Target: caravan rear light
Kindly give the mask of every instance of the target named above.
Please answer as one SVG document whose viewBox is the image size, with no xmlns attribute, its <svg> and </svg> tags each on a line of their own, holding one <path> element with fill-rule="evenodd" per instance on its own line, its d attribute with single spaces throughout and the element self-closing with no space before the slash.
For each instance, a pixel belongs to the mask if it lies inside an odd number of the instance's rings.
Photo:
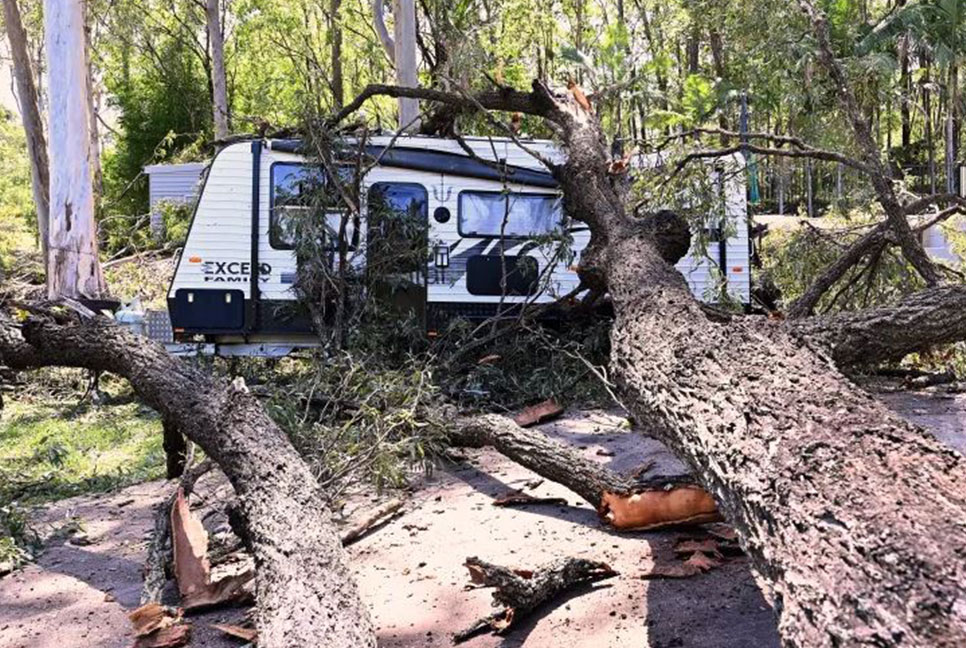
<svg viewBox="0 0 966 648">
<path fill-rule="evenodd" d="M 450 250 L 448 245 L 444 244 L 435 245 L 434 252 L 434 263 L 436 268 L 448 268 L 450 264 Z"/>
<path fill-rule="evenodd" d="M 735 266 L 731 268 L 731 269 L 733 273 L 742 273 L 743 271 L 743 267 L 741 266 Z"/>
<path fill-rule="evenodd" d="M 192 256 L 187 260 L 192 263 L 200 263 L 202 260 L 202 258 L 198 256 Z"/>
</svg>

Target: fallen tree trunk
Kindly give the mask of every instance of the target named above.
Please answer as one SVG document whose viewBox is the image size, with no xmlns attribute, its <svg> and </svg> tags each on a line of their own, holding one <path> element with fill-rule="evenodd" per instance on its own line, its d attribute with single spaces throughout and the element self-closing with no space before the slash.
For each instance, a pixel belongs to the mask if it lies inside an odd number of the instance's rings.
<svg viewBox="0 0 966 648">
<path fill-rule="evenodd" d="M 709 321 L 681 275 L 661 258 L 652 239 L 625 215 L 606 174 L 606 147 L 598 124 L 583 112 L 565 106 L 560 109 L 570 157 L 558 171 L 569 210 L 587 220 L 599 241 L 590 259 L 595 276 L 604 276 L 617 313 L 612 332 L 612 370 L 623 400 L 638 421 L 687 462 L 737 530 L 756 567 L 773 584 L 783 642 L 796 646 L 857 645 L 897 646 L 902 645 L 958 646 L 966 643 L 966 495 L 966 464 L 963 457 L 896 415 L 844 378 L 831 364 L 782 327 L 745 317 L 726 324 Z"/>
<path fill-rule="evenodd" d="M 661 476 L 642 482 L 626 479 L 597 462 L 584 457 L 568 446 L 553 440 L 535 429 L 522 428 L 508 418 L 497 415 L 483 415 L 461 421 L 450 434 L 450 443 L 467 447 L 490 446 L 505 456 L 545 478 L 567 487 L 595 507 L 601 519 L 616 529 L 652 529 L 675 524 L 696 524 L 721 520 L 712 497 L 688 475 Z"/>
<path fill-rule="evenodd" d="M 100 318 L 71 323 L 49 317 L 28 318 L 18 333 L 9 322 L 0 327 L 0 361 L 15 369 L 27 369 L 44 366 L 71 366 L 111 372 L 127 378 L 140 398 L 170 420 L 217 463 L 230 480 L 238 496 L 256 564 L 257 620 L 259 643 L 262 648 L 324 645 L 335 647 L 375 646 L 375 635 L 367 609 L 361 602 L 338 536 L 332 527 L 317 481 L 288 440 L 242 384 L 229 384 L 167 354 L 162 346 L 132 334 Z"/>
<path fill-rule="evenodd" d="M 941 286 L 927 289 L 913 294 L 892 305 L 851 312 L 788 321 L 787 324 L 795 334 L 827 351 L 839 366 L 863 365 L 867 366 L 901 359 L 910 353 L 921 351 L 933 346 L 966 340 L 966 286 Z"/>
<path fill-rule="evenodd" d="M 752 318 L 711 321 L 642 221 L 626 214 L 626 184 L 611 175 L 607 140 L 596 117 L 568 95 L 556 95 L 537 81 L 529 94 L 502 87 L 479 102 L 456 94 L 392 88 L 393 97 L 404 93 L 453 106 L 520 111 L 550 120 L 564 143 L 568 159 L 561 165 L 548 164 L 563 190 L 565 210 L 591 228 L 591 241 L 579 259 L 582 284 L 590 290 L 612 295 L 616 316 L 612 331 L 611 364 L 620 394 L 637 421 L 686 461 L 735 527 L 755 566 L 773 585 L 783 641 L 790 646 L 874 645 L 962 646 L 966 638 L 966 459 L 900 418 L 840 374 L 824 354 L 816 353 L 786 328 Z M 901 246 L 928 281 L 936 276 L 917 254 L 916 245 Z M 908 226 L 903 219 L 896 229 L 901 242 L 908 243 Z M 349 109 L 382 89 L 369 87 Z M 877 178 L 877 189 L 890 190 L 888 178 Z"/>
</svg>

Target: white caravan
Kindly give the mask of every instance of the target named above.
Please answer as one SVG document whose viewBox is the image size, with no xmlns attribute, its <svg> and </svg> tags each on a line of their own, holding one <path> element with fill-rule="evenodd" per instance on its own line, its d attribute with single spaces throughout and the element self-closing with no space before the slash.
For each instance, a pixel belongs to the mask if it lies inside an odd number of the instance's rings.
<svg viewBox="0 0 966 648">
<path fill-rule="evenodd" d="M 366 227 L 368 209 L 372 204 L 418 217 L 423 226 L 418 245 L 428 245 L 428 266 L 410 275 L 415 301 L 431 335 L 453 316 L 481 318 L 524 304 L 550 302 L 570 293 L 579 285 L 575 269 L 590 234 L 585 224 L 564 217 L 558 185 L 543 165 L 511 139 L 468 138 L 473 157 L 454 140 L 416 136 L 370 138 L 367 152 L 378 161 L 362 180 L 359 231 L 352 233 L 354 249 L 371 254 L 382 244 L 413 245 L 413 241 L 385 241 L 386 228 Z M 298 307 L 292 289 L 297 270 L 294 246 L 285 228 L 294 211 L 305 209 L 305 187 L 324 175 L 301 155 L 299 140 L 256 140 L 228 145 L 211 161 L 167 298 L 175 341 L 204 341 L 220 344 L 273 344 L 295 346 L 312 340 L 308 319 Z M 748 304 L 750 289 L 749 251 L 744 174 L 718 172 L 726 206 L 730 237 L 708 245 L 707 257 L 686 256 L 677 265 L 698 297 L 706 298 L 713 292 L 715 268 L 724 268 L 731 297 Z M 552 159 L 562 155 L 551 141 L 526 140 L 524 146 Z M 564 250 L 549 240 L 555 232 L 570 234 Z M 728 165 L 742 163 L 737 155 Z"/>
</svg>

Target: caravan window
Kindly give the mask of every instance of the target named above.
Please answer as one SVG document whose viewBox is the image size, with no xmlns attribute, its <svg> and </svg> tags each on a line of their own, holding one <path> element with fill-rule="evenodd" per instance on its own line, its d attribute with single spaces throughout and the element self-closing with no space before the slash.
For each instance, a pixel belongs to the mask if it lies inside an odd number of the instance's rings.
<svg viewBox="0 0 966 648">
<path fill-rule="evenodd" d="M 337 191 L 323 170 L 316 166 L 292 163 L 275 163 L 271 168 L 270 223 L 269 237 L 271 246 L 276 249 L 295 249 L 295 225 L 300 214 L 311 212 L 324 214 L 326 240 L 332 240 L 333 244 L 325 247 L 333 249 L 337 247 L 334 243 L 346 212 L 341 206 Z M 351 220 L 347 225 L 346 232 L 351 242 L 356 233 Z"/>
<path fill-rule="evenodd" d="M 428 195 L 424 185 L 413 183 L 397 183 L 382 182 L 373 184 L 368 193 L 368 254 L 370 259 L 391 263 L 398 272 L 417 272 L 424 267 L 427 253 L 426 232 L 428 221 Z"/>
<path fill-rule="evenodd" d="M 561 198 L 555 194 L 467 191 L 460 192 L 458 207 L 458 229 L 461 236 L 482 237 L 499 237 L 502 233 L 505 237 L 524 238 L 546 235 L 558 230 L 563 223 Z"/>
</svg>

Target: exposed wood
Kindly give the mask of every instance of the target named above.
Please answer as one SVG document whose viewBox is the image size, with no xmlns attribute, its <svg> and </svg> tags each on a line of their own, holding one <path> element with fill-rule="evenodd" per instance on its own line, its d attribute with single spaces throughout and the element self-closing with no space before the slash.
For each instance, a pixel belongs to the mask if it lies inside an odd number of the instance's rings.
<svg viewBox="0 0 966 648">
<path fill-rule="evenodd" d="M 586 458 L 572 448 L 551 439 L 537 430 L 521 428 L 508 418 L 496 415 L 485 415 L 459 421 L 450 435 L 451 443 L 469 447 L 490 446 L 505 456 L 545 478 L 565 486 L 593 505 L 604 522 L 618 529 L 655 528 L 677 524 L 700 523 L 720 519 L 710 496 L 688 476 L 662 477 L 644 482 L 625 479 L 594 460 Z"/>
<path fill-rule="evenodd" d="M 475 557 L 468 557 L 465 563 L 474 584 L 496 588 L 493 594 L 494 606 L 501 608 L 498 612 L 479 620 L 470 627 L 454 636 L 454 643 L 460 643 L 489 630 L 501 635 L 507 632 L 516 624 L 523 620 L 527 614 L 542 604 L 551 601 L 570 589 L 616 576 L 616 572 L 603 562 L 574 558 L 562 558 L 533 570 L 514 570 L 483 561 Z"/>
<path fill-rule="evenodd" d="M 144 580 L 140 600 L 142 604 L 160 601 L 162 592 L 167 580 L 168 566 L 173 562 L 173 552 L 171 544 L 171 511 L 179 493 L 189 496 L 193 489 L 196 481 L 213 467 L 212 461 L 206 460 L 188 469 L 182 477 L 178 488 L 163 502 L 159 504 L 155 514 L 153 534 L 144 568 Z"/>
<path fill-rule="evenodd" d="M 48 293 L 49 297 L 100 298 L 107 292 L 99 263 L 91 164 L 90 122 L 87 77 L 84 2 L 80 0 L 44 0 L 44 11 L 49 94 L 50 159 L 49 252 L 47 263 Z"/>
<path fill-rule="evenodd" d="M 34 73 L 30 60 L 27 35 L 24 29 L 17 0 L 3 0 L 4 22 L 13 65 L 13 72 L 17 85 L 18 99 L 30 162 L 32 191 L 38 220 L 38 229 L 41 249 L 44 260 L 48 258 L 47 252 L 49 231 L 49 168 L 46 139 L 44 133 L 44 123 L 40 112 L 38 94 Z"/>
<path fill-rule="evenodd" d="M 321 645 L 337 648 L 375 646 L 375 637 L 368 611 L 361 602 L 338 537 L 333 528 L 318 483 L 285 436 L 246 389 L 209 376 L 199 368 L 168 355 L 160 345 L 133 334 L 100 317 L 76 322 L 40 317 L 25 321 L 19 332 L 9 321 L 0 326 L 0 356 L 5 365 L 19 369 L 43 366 L 71 366 L 111 372 L 128 379 L 140 399 L 174 421 L 222 469 L 235 488 L 256 564 L 257 628 L 261 648 Z"/>
</svg>

